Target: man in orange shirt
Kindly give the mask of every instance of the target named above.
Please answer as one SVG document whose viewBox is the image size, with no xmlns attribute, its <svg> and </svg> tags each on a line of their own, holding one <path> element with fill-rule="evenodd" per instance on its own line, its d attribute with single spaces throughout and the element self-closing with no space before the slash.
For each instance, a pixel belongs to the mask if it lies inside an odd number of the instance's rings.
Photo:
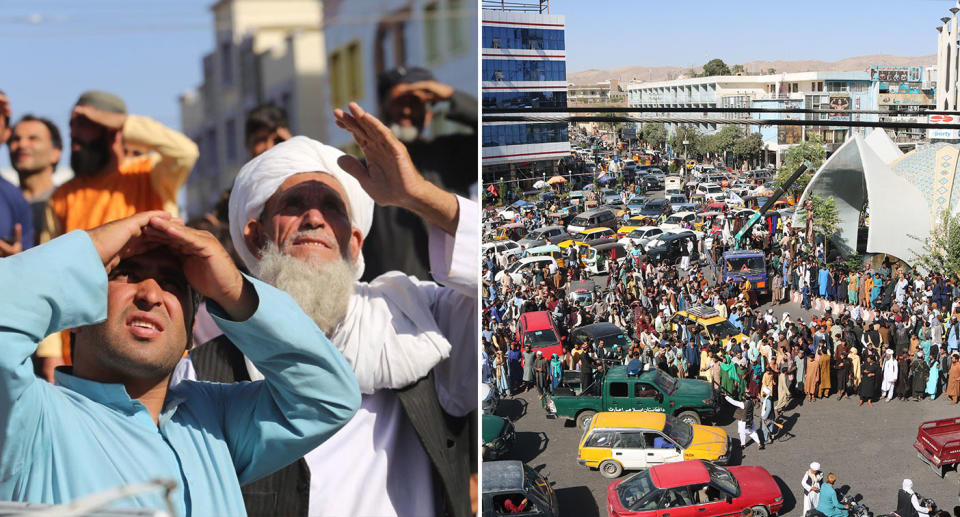
<svg viewBox="0 0 960 517">
<path fill-rule="evenodd" d="M 198 147 L 188 137 L 147 117 L 128 114 L 123 99 L 107 92 L 92 90 L 82 93 L 73 109 L 70 120 L 70 164 L 76 176 L 58 188 L 53 194 L 47 207 L 39 239 L 42 243 L 77 229 L 86 230 L 145 211 L 161 209 L 178 216 L 176 200 L 177 191 L 185 182 L 198 156 Z M 52 379 L 53 366 L 69 360 L 69 343 L 56 334 L 42 341 L 38 350 L 46 377 Z M 151 150 L 147 154 L 124 158 L 124 143 Z"/>
</svg>

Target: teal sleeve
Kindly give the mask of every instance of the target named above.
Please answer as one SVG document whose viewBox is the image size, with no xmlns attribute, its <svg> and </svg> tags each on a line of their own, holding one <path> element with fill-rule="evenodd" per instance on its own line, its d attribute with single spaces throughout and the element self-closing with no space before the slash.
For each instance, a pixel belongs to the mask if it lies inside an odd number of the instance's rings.
<svg viewBox="0 0 960 517">
<path fill-rule="evenodd" d="M 248 276 L 259 297 L 257 310 L 247 321 L 233 322 L 216 303 L 208 301 L 208 308 L 215 322 L 264 376 L 264 381 L 223 385 L 225 434 L 241 484 L 256 480 L 283 467 L 312 450 L 332 435 L 351 419 L 361 404 L 359 386 L 351 368 L 342 355 L 288 294 Z"/>
<path fill-rule="evenodd" d="M 42 392 L 53 387 L 35 377 L 30 356 L 44 337 L 60 330 L 93 324 L 105 320 L 107 313 L 107 276 L 101 260 L 87 233 L 83 231 L 75 231 L 18 254 L 0 260 L 0 370 L 0 474 L 19 464 L 20 459 L 17 455 L 28 448 L 23 444 L 35 438 L 30 429 L 35 429 L 43 411 Z"/>
</svg>

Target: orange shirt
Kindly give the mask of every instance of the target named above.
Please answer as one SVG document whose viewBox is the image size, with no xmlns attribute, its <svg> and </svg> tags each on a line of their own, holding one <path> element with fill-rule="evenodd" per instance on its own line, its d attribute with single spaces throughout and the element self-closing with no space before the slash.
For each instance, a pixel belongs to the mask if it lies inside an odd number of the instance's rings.
<svg viewBox="0 0 960 517">
<path fill-rule="evenodd" d="M 150 156 L 142 156 L 132 160 L 125 160 L 121 166 L 118 174 L 112 174 L 87 177 L 75 177 L 57 189 L 52 196 L 50 202 L 51 210 L 62 225 L 58 234 L 66 233 L 78 229 L 87 230 L 109 222 L 131 216 L 138 212 L 164 209 L 164 202 L 151 186 L 152 165 Z"/>
</svg>

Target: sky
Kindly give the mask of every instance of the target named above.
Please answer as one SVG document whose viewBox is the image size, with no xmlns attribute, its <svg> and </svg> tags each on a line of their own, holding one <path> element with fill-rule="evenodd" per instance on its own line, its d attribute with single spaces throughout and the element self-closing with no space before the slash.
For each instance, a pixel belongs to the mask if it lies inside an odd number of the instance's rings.
<svg viewBox="0 0 960 517">
<path fill-rule="evenodd" d="M 121 96 L 127 104 L 129 112 L 149 116 L 173 128 L 180 129 L 178 96 L 186 90 L 199 86 L 202 79 L 202 56 L 213 49 L 213 18 L 210 8 L 212 0 L 0 0 L 0 88 L 10 98 L 14 121 L 26 113 L 50 118 L 57 124 L 67 146 L 69 112 L 79 95 L 87 89 L 103 89 Z M 0 167 L 9 167 L 9 156 L 5 145 L 0 152 Z"/>
<path fill-rule="evenodd" d="M 700 66 L 716 57 L 731 65 L 756 60 L 816 60 L 833 61 L 849 57 L 874 54 L 918 56 L 936 53 L 937 26 L 956 0 L 804 0 L 796 2 L 741 0 L 696 0 L 674 1 L 652 0 L 550 0 L 550 13 L 566 15 L 567 72 L 571 73 L 593 68 L 606 69 L 628 66 Z"/>
</svg>

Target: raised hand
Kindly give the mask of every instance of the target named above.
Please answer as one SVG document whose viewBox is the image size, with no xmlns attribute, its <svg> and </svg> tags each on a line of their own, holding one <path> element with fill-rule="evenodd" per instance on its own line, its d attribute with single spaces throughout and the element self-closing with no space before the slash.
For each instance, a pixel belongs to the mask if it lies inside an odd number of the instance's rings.
<svg viewBox="0 0 960 517">
<path fill-rule="evenodd" d="M 122 129 L 127 118 L 127 114 L 109 112 L 86 105 L 78 105 L 73 108 L 72 116 L 84 116 L 92 122 L 105 127 L 112 131 L 118 131 Z"/>
<path fill-rule="evenodd" d="M 246 320 L 255 312 L 257 305 L 256 293 L 251 284 L 245 280 L 228 253 L 217 239 L 210 233 L 185 226 L 181 221 L 153 218 L 143 232 L 149 241 L 166 247 L 174 254 L 181 258 L 184 275 L 189 284 L 200 294 L 216 302 L 236 321 Z"/>
<path fill-rule="evenodd" d="M 338 109 L 334 110 L 337 125 L 351 133 L 367 160 L 366 167 L 353 157 L 347 156 L 342 157 L 339 165 L 356 178 L 364 189 L 374 200 L 377 204 L 388 206 L 404 206 L 423 189 L 426 182 L 414 166 L 404 144 L 397 139 L 390 129 L 372 115 L 366 112 L 357 103 L 349 103 L 350 114 Z"/>
<path fill-rule="evenodd" d="M 0 240 L 0 258 L 14 255 L 23 251 L 22 244 L 22 227 L 20 223 L 15 223 L 13 230 L 13 238 L 11 243 L 9 243 L 4 240 Z"/>
<path fill-rule="evenodd" d="M 349 103 L 350 114 L 338 109 L 334 110 L 337 125 L 351 133 L 367 159 L 367 167 L 354 157 L 346 155 L 338 159 L 338 164 L 347 172 L 355 177 L 364 189 L 378 205 L 398 206 L 413 212 L 450 235 L 455 235 L 459 218 L 459 203 L 454 195 L 425 180 L 415 167 L 404 144 L 397 139 L 389 128 L 372 115 L 366 112 L 357 103 Z M 469 169 L 476 164 L 464 164 Z"/>
<path fill-rule="evenodd" d="M 154 219 L 166 221 L 172 217 L 169 213 L 160 210 L 139 213 L 129 217 L 108 223 L 92 229 L 87 232 L 99 254 L 102 261 L 108 272 L 119 263 L 122 259 L 142 253 L 158 245 L 143 237 L 143 229 Z"/>
</svg>

